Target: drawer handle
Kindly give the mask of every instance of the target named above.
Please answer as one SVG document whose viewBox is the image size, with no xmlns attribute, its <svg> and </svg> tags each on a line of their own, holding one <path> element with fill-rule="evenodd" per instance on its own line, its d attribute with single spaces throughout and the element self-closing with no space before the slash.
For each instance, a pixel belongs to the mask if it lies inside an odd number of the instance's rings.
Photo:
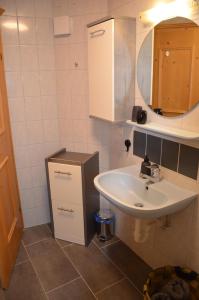
<svg viewBox="0 0 199 300">
<path fill-rule="evenodd" d="M 74 213 L 74 210 L 70 209 L 66 209 L 61 207 L 56 208 L 61 211 L 70 212 L 70 213 Z"/>
<path fill-rule="evenodd" d="M 59 174 L 71 176 L 73 174 L 69 172 L 55 171 L 54 171 L 54 173 Z"/>
<path fill-rule="evenodd" d="M 104 35 L 106 31 L 104 30 L 95 30 L 97 31 L 90 32 L 91 39 L 92 38 L 98 37 Z"/>
</svg>

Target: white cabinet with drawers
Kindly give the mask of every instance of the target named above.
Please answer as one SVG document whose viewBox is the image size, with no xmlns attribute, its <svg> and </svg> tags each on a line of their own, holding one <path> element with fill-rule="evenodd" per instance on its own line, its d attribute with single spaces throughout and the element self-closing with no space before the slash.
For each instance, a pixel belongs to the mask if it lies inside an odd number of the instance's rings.
<svg viewBox="0 0 199 300">
<path fill-rule="evenodd" d="M 95 232 L 95 227 L 94 214 L 99 208 L 99 193 L 95 190 L 93 182 L 94 177 L 98 174 L 98 153 L 92 154 L 87 154 L 68 152 L 64 149 L 46 159 L 47 174 L 49 186 L 50 205 L 52 212 L 52 226 L 54 234 L 56 238 L 85 245 L 89 243 Z"/>
</svg>

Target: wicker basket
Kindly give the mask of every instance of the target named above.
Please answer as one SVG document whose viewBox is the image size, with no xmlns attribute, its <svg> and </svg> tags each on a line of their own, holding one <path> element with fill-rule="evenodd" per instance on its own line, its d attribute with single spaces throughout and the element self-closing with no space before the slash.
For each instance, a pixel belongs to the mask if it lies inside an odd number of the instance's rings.
<svg viewBox="0 0 199 300">
<path fill-rule="evenodd" d="M 195 272 L 191 270 L 186 268 L 167 266 L 165 266 L 157 269 L 149 273 L 147 280 L 144 286 L 144 300 L 151 300 L 151 296 L 161 290 L 162 287 L 167 284 L 170 280 L 175 279 L 182 279 L 186 281 L 189 286 L 190 290 L 190 300 L 199 300 L 199 275 Z"/>
</svg>

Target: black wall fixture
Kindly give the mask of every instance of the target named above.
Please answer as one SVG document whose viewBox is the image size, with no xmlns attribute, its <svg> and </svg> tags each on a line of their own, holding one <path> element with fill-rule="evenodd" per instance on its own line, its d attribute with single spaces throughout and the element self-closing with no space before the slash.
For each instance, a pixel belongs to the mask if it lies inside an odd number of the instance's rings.
<svg viewBox="0 0 199 300">
<path fill-rule="evenodd" d="M 127 139 L 126 141 L 125 139 L 126 152 L 129 152 L 129 148 L 131 147 L 131 143 L 129 139 Z"/>
</svg>

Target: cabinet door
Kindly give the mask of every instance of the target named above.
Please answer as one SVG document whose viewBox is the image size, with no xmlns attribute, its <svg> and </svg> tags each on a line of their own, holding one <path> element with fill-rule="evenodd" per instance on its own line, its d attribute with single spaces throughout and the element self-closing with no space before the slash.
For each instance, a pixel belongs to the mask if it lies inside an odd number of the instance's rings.
<svg viewBox="0 0 199 300">
<path fill-rule="evenodd" d="M 63 201 L 57 200 L 52 200 L 53 215 L 54 223 L 54 231 L 55 237 L 64 240 L 84 245 L 85 243 L 84 230 L 84 226 L 83 207 L 79 205 L 71 204 L 72 203 L 69 204 Z"/>
<path fill-rule="evenodd" d="M 111 121 L 114 121 L 114 19 L 109 20 L 91 27 L 88 30 L 88 53 L 89 75 L 89 115 L 92 116 Z"/>
<path fill-rule="evenodd" d="M 53 213 L 54 227 L 54 231 L 55 237 L 61 239 L 81 244 L 85 244 L 84 229 L 83 197 L 82 194 L 82 182 L 81 167 L 79 166 L 70 165 L 53 163 L 48 163 L 49 174 L 49 178 L 51 194 L 52 207 Z"/>
<path fill-rule="evenodd" d="M 83 205 L 82 194 L 82 184 L 81 167 L 79 166 L 62 164 L 54 163 L 49 163 L 48 165 L 49 171 L 49 175 L 51 194 L 51 198 L 54 200 L 59 200 L 65 202 L 63 203 L 67 203 L 78 204 Z"/>
</svg>

